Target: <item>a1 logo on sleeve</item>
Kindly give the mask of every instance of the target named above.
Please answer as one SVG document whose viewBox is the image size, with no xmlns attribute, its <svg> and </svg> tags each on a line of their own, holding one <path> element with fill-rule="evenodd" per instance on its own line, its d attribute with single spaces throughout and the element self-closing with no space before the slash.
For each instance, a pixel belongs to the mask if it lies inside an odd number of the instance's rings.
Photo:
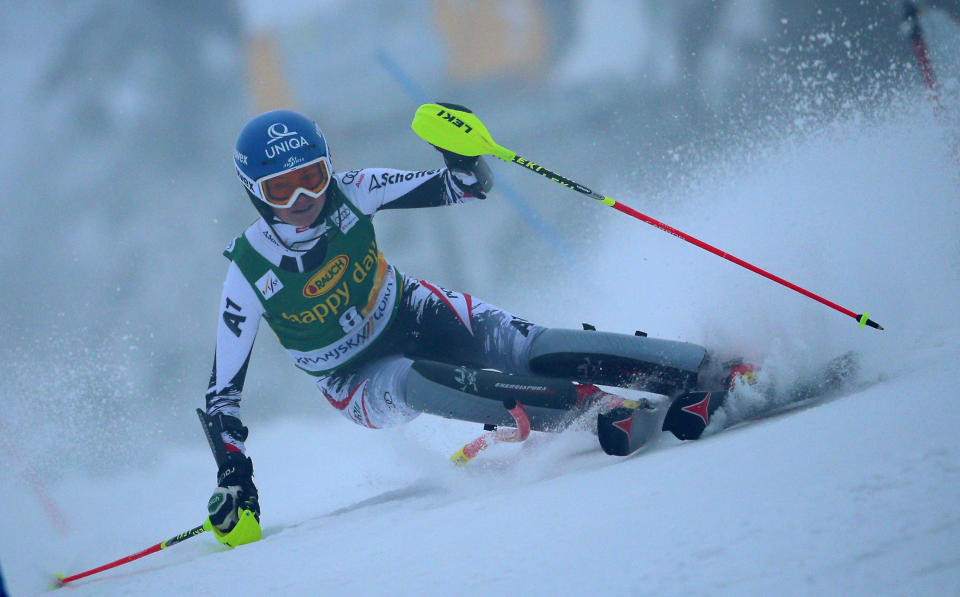
<svg viewBox="0 0 960 597">
<path fill-rule="evenodd" d="M 284 287 L 272 270 L 268 270 L 256 283 L 256 287 L 259 293 L 263 296 L 264 300 L 265 300 L 270 298 Z"/>
<path fill-rule="evenodd" d="M 350 208 L 345 205 L 341 205 L 338 209 L 334 217 L 337 225 L 345 235 L 359 220 L 358 216 L 351 211 Z"/>
</svg>

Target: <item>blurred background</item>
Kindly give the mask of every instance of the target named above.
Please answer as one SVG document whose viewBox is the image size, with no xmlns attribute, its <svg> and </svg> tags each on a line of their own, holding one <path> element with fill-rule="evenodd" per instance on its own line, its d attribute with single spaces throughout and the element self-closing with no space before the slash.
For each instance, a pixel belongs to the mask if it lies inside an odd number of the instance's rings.
<svg viewBox="0 0 960 597">
<path fill-rule="evenodd" d="M 0 432 L 8 464 L 16 447 L 31 473 L 55 476 L 76 467 L 96 473 L 136 466 L 168 442 L 203 442 L 193 409 L 202 405 L 213 354 L 219 294 L 227 263 L 219 252 L 256 217 L 233 173 L 231 154 L 236 134 L 250 117 L 265 110 L 288 106 L 314 117 L 325 131 L 336 170 L 381 166 L 417 170 L 442 166 L 441 157 L 412 133 L 409 124 L 417 104 L 438 100 L 462 103 L 478 113 L 499 143 L 654 216 L 671 209 L 672 190 L 697 168 L 738 146 L 805 133 L 846 110 L 883 103 L 900 89 L 922 89 L 924 80 L 903 21 L 903 2 L 847 0 L 424 0 L 404 2 L 263 0 L 186 2 L 101 0 L 47 1 L 0 4 L 0 50 L 4 67 L 2 169 L 8 185 L 0 228 L 2 273 Z M 577 327 L 581 321 L 604 322 L 603 301 L 556 310 L 568 290 L 592 286 L 593 255 L 611 220 L 593 202 L 506 164 L 496 163 L 497 188 L 487 201 L 451 209 L 389 212 L 377 216 L 381 248 L 402 271 L 475 295 L 545 325 Z M 244 412 L 248 424 L 280 416 L 335 417 L 306 376 L 295 371 L 266 326 L 262 326 L 246 386 Z M 642 329 L 656 318 L 654 312 L 625 313 Z M 662 279 L 636 280 L 638 289 L 661 289 Z M 957 3 L 940 3 L 955 14 Z"/>
</svg>

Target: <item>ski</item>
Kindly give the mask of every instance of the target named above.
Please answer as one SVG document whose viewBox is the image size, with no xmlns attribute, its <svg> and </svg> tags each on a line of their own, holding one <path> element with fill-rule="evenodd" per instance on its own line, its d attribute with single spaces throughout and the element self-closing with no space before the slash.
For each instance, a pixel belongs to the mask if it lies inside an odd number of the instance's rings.
<svg viewBox="0 0 960 597">
<path fill-rule="evenodd" d="M 699 389 L 683 392 L 664 403 L 642 403 L 640 408 L 633 407 L 641 403 L 626 402 L 621 406 L 599 414 L 597 421 L 598 440 L 604 452 L 610 455 L 627 456 L 639 451 L 656 439 L 660 432 L 669 432 L 683 441 L 700 439 L 714 420 L 714 416 L 721 407 L 739 398 L 744 394 L 743 385 L 752 386 L 757 383 L 753 369 L 735 363 L 727 367 L 729 371 L 724 383 L 715 389 Z M 794 380 L 781 390 L 768 389 L 756 391 L 759 400 L 748 409 L 748 414 L 717 422 L 708 430 L 711 434 L 821 403 L 854 387 L 859 369 L 856 353 L 847 353 L 830 361 L 816 371 Z M 739 374 L 743 381 L 733 383 Z"/>
</svg>

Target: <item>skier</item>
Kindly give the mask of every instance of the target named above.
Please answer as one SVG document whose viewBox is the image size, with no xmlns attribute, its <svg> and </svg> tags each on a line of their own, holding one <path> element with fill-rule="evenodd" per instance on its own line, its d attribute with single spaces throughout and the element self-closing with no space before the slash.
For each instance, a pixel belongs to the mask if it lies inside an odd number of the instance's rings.
<svg viewBox="0 0 960 597">
<path fill-rule="evenodd" d="M 217 487 L 208 503 L 209 520 L 219 541 L 234 546 L 260 539 L 258 491 L 253 481 L 253 466 L 243 447 L 248 431 L 240 420 L 239 404 L 250 355 L 261 318 L 268 323 L 299 369 L 313 376 L 318 389 L 330 404 L 355 423 L 374 429 L 408 422 L 422 412 L 492 425 L 511 425 L 507 408 L 522 403 L 534 430 L 557 430 L 591 406 L 605 405 L 604 412 L 623 410 L 624 399 L 599 389 L 595 384 L 625 387 L 674 396 L 696 386 L 708 360 L 705 348 L 687 343 L 583 330 L 547 329 L 473 297 L 400 273 L 379 250 L 371 219 L 378 210 L 445 206 L 485 198 L 492 188 L 492 174 L 482 158 L 457 155 L 440 148 L 445 168 L 412 172 L 381 168 L 334 172 L 325 138 L 316 123 L 297 112 L 278 110 L 256 116 L 241 130 L 234 153 L 235 170 L 260 217 L 223 252 L 230 261 L 220 303 L 215 357 L 204 411 L 198 410 L 218 466 Z"/>
</svg>

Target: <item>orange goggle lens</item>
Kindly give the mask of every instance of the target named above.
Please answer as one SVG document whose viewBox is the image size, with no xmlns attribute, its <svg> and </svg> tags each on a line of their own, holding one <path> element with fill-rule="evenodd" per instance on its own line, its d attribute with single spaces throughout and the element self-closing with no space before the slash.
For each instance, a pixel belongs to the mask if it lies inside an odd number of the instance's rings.
<svg viewBox="0 0 960 597">
<path fill-rule="evenodd" d="M 301 166 L 258 180 L 262 198 L 270 205 L 281 208 L 290 207 L 301 192 L 316 198 L 327 189 L 330 179 L 330 171 L 327 159 L 322 157 Z"/>
</svg>

